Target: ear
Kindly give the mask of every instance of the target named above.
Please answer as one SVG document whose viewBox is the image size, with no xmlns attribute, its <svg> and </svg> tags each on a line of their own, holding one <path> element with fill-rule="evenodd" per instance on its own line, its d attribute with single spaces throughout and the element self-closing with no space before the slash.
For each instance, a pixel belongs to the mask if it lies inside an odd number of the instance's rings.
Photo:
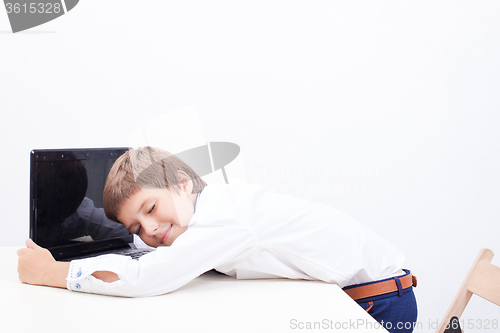
<svg viewBox="0 0 500 333">
<path fill-rule="evenodd" d="M 191 194 L 193 189 L 193 184 L 191 180 L 185 172 L 179 169 L 178 174 L 178 185 L 179 189 L 187 195 Z"/>
</svg>

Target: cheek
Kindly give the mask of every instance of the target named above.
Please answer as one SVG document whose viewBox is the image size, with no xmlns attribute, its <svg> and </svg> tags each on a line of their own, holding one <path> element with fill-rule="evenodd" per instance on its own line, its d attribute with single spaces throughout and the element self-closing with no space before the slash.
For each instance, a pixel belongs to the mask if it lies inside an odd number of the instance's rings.
<svg viewBox="0 0 500 333">
<path fill-rule="evenodd" d="M 182 234 L 187 230 L 187 227 L 174 227 L 174 230 L 172 230 L 171 239 L 169 244 L 167 244 L 168 246 L 172 245 L 173 242 Z"/>
<path fill-rule="evenodd" d="M 185 219 L 185 218 L 193 208 L 192 205 L 189 208 L 189 203 L 186 198 L 180 196 L 176 196 L 172 198 L 171 206 L 171 212 L 180 220 Z"/>
<path fill-rule="evenodd" d="M 159 245 L 155 243 L 154 243 L 151 237 L 143 235 L 141 236 L 140 237 L 144 243 L 145 243 L 149 246 L 153 247 L 157 247 Z"/>
<path fill-rule="evenodd" d="M 187 227 L 178 227 L 180 228 L 176 228 L 176 232 L 175 237 L 176 235 L 175 239 L 176 238 L 183 234 L 187 229 Z"/>
<path fill-rule="evenodd" d="M 175 213 L 180 227 L 187 227 L 192 217 L 193 213 L 193 208 L 191 204 L 191 206 L 185 202 L 179 202 L 175 207 Z"/>
</svg>

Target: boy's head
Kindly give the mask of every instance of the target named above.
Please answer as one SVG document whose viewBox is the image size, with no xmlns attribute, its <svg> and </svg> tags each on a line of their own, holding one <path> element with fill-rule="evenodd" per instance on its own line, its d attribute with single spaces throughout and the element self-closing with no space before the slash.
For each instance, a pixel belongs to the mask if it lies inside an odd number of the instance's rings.
<svg viewBox="0 0 500 333">
<path fill-rule="evenodd" d="M 122 223 L 132 232 L 137 234 L 150 246 L 169 245 L 163 242 L 157 242 L 162 239 L 157 234 L 154 239 L 150 237 L 155 231 L 155 223 L 159 225 L 157 232 L 166 232 L 165 226 L 160 226 L 163 222 L 169 226 L 177 225 L 179 220 L 186 219 L 187 214 L 192 213 L 192 206 L 190 202 L 195 200 L 197 194 L 207 185 L 191 168 L 180 159 L 166 151 L 151 147 L 144 147 L 130 150 L 118 158 L 113 165 L 108 175 L 103 194 L 103 207 L 107 217 L 111 220 Z"/>
</svg>

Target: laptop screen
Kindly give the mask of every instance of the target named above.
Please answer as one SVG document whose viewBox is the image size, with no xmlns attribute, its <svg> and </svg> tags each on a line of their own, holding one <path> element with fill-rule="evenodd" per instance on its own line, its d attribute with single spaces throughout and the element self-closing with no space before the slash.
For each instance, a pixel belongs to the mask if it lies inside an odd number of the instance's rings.
<svg viewBox="0 0 500 333">
<path fill-rule="evenodd" d="M 112 165 L 118 157 L 128 150 L 128 148 L 95 148 L 91 149 L 35 150 L 31 152 L 30 195 L 30 237 L 38 244 L 54 252 L 69 251 L 61 256 L 67 256 L 74 252 L 90 252 L 94 246 L 108 248 L 115 242 L 120 244 L 133 242 L 133 237 L 123 225 L 112 221 L 106 218 L 102 205 L 103 190 L 108 173 Z"/>
</svg>

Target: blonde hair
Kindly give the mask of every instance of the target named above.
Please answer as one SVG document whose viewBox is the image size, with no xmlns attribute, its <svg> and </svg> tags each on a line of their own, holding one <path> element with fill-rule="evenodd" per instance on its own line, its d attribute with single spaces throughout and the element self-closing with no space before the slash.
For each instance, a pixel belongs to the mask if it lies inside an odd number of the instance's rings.
<svg viewBox="0 0 500 333">
<path fill-rule="evenodd" d="M 111 168 L 107 178 L 103 194 L 103 207 L 106 215 L 111 221 L 120 222 L 117 218 L 118 213 L 125 200 L 132 196 L 141 188 L 165 188 L 172 189 L 176 191 L 179 189 L 178 178 L 178 171 L 182 171 L 189 177 L 193 184 L 193 188 L 192 193 L 197 193 L 202 191 L 206 184 L 192 169 L 180 159 L 174 155 L 162 149 L 147 146 L 127 151 L 117 159 Z"/>
</svg>

